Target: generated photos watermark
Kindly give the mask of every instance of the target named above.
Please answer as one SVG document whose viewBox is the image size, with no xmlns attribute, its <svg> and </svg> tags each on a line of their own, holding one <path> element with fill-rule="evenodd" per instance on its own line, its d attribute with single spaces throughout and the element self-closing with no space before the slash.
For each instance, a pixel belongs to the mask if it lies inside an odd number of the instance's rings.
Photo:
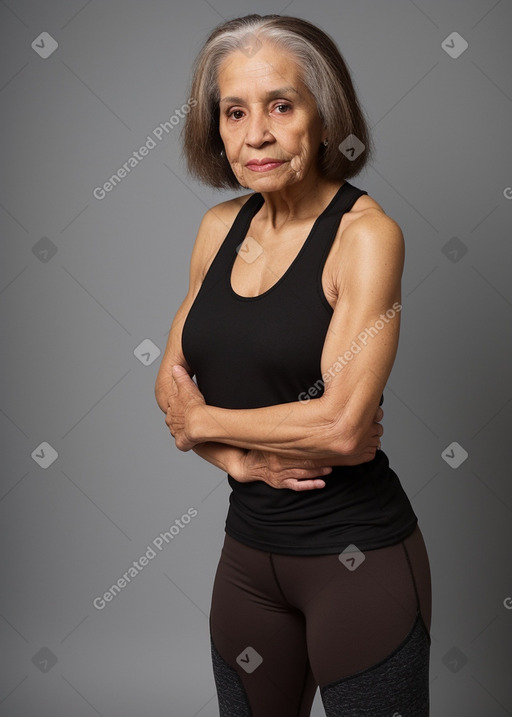
<svg viewBox="0 0 512 717">
<path fill-rule="evenodd" d="M 307 403 L 312 398 L 319 397 L 322 393 L 326 384 L 342 371 L 345 366 L 365 347 L 368 345 L 369 339 L 373 338 L 401 311 L 402 306 L 399 302 L 395 302 L 392 307 L 379 317 L 372 326 L 366 328 L 358 334 L 348 349 L 342 355 L 338 355 L 336 361 L 331 365 L 327 371 L 322 374 L 322 378 L 317 381 L 305 391 L 301 392 L 298 396 L 298 400 L 302 403 Z"/>
<path fill-rule="evenodd" d="M 197 509 L 192 507 L 172 524 L 167 531 L 161 532 L 152 542 L 147 548 L 146 552 L 136 560 L 133 561 L 131 566 L 100 596 L 94 598 L 93 603 L 94 607 L 101 612 L 121 591 L 124 588 L 141 572 L 143 568 L 149 564 L 158 554 L 154 548 L 161 552 L 165 546 L 169 544 L 180 532 L 198 513 Z"/>
<path fill-rule="evenodd" d="M 146 138 L 146 142 L 136 150 L 133 151 L 131 155 L 102 185 L 95 187 L 92 193 L 97 200 L 102 200 L 147 156 L 151 150 L 157 147 L 157 141 L 160 142 L 172 131 L 197 103 L 196 98 L 190 98 L 165 121 L 156 126 Z"/>
</svg>

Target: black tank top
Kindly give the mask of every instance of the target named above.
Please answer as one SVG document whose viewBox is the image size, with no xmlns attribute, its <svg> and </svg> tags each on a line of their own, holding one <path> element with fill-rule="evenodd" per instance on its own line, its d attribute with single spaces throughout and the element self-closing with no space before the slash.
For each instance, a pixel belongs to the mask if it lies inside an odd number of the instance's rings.
<svg viewBox="0 0 512 717">
<path fill-rule="evenodd" d="M 256 297 L 241 297 L 231 287 L 231 271 L 240 245 L 246 236 L 251 221 L 264 202 L 262 195 L 255 192 L 243 205 L 209 268 L 183 327 L 182 350 L 207 404 L 233 409 L 254 408 L 296 401 L 315 384 L 321 396 L 321 353 L 333 311 L 322 290 L 322 271 L 343 214 L 366 192 L 345 181 L 327 207 L 318 217 L 298 254 L 285 273 L 270 289 Z M 230 536 L 251 547 L 281 554 L 312 555 L 337 553 L 353 543 L 361 550 L 383 547 L 398 542 L 411 533 L 417 523 L 417 518 L 396 474 L 389 466 L 388 457 L 379 449 L 372 461 L 355 466 L 334 466 L 331 473 L 323 477 L 326 487 L 301 492 L 274 488 L 261 480 L 242 484 L 227 475 L 231 489 L 225 530 Z"/>
</svg>

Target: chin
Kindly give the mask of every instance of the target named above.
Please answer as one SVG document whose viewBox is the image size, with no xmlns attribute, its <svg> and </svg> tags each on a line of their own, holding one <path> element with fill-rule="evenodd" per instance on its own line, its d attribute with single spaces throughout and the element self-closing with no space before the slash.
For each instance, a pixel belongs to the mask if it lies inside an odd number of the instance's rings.
<svg viewBox="0 0 512 717">
<path fill-rule="evenodd" d="M 296 183 L 297 178 L 288 176 L 275 177 L 273 176 L 266 176 L 252 177 L 242 177 L 242 185 L 257 192 L 267 192 L 278 191 L 292 184 Z"/>
</svg>

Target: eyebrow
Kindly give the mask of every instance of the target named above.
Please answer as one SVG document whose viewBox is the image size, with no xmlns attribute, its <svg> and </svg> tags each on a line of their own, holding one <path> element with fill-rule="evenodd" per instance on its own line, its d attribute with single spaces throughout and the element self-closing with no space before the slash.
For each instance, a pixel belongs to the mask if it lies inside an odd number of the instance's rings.
<svg viewBox="0 0 512 717">
<path fill-rule="evenodd" d="M 271 91 L 266 94 L 267 99 L 269 100 L 278 98 L 292 92 L 292 93 L 299 94 L 295 88 L 291 86 L 280 88 Z M 238 97 L 234 96 L 226 96 L 220 100 L 220 103 L 226 103 L 228 102 L 238 104 L 243 104 L 244 102 L 243 98 Z"/>
</svg>

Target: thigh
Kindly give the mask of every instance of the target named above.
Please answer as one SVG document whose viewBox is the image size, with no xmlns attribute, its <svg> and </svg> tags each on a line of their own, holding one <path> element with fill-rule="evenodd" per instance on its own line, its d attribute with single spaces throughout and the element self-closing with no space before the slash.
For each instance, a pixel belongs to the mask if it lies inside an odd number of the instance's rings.
<svg viewBox="0 0 512 717">
<path fill-rule="evenodd" d="M 429 717 L 430 711 L 429 684 L 429 665 L 430 643 L 425 629 L 418 615 L 413 626 L 407 636 L 392 652 L 379 662 L 357 673 L 321 686 L 320 693 L 327 717 L 398 717 Z"/>
<path fill-rule="evenodd" d="M 277 577 L 283 593 L 305 615 L 308 653 L 315 680 L 321 687 L 365 670 L 387 658 L 409 637 L 416 625 L 429 641 L 427 633 L 430 623 L 430 575 L 427 556 L 420 529 L 417 525 L 415 530 L 405 541 L 379 549 L 364 551 L 358 558 L 365 557 L 355 568 L 341 561 L 338 554 L 306 557 L 276 556 Z"/>
<path fill-rule="evenodd" d="M 312 674 L 307 653 L 305 617 L 284 599 L 274 575 L 271 557 L 268 553 L 245 546 L 226 535 L 213 587 L 210 617 L 210 629 L 212 644 L 212 656 L 221 717 L 267 717 L 274 714 L 283 717 L 308 717 L 317 687 Z"/>
<path fill-rule="evenodd" d="M 395 546 L 366 552 L 366 559 L 357 570 L 366 567 L 358 584 L 349 580 L 348 589 L 350 619 L 332 620 L 338 626 L 335 636 L 336 644 L 325 637 L 325 629 L 315 610 L 316 628 L 308 629 L 308 645 L 310 636 L 316 658 L 312 658 L 313 669 L 319 668 L 315 675 L 320 676 L 320 692 L 327 717 L 389 717 L 394 714 L 410 717 L 429 717 L 429 697 L 430 623 L 431 603 L 429 562 L 421 533 L 418 526 L 409 537 Z M 337 612 L 327 594 L 320 602 L 326 610 L 330 601 L 331 618 Z"/>
</svg>

